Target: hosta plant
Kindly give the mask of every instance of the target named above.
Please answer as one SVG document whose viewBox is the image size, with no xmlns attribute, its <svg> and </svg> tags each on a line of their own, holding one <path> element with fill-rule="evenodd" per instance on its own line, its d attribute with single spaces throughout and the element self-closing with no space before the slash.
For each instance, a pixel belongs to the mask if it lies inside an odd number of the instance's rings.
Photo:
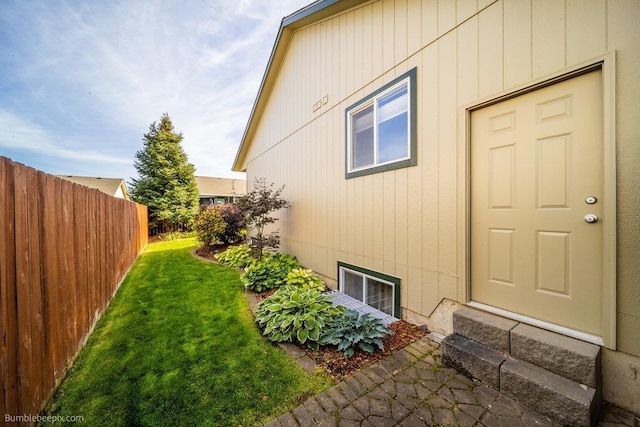
<svg viewBox="0 0 640 427">
<path fill-rule="evenodd" d="M 287 284 L 296 286 L 302 289 L 316 289 L 322 292 L 326 290 L 324 282 L 318 277 L 314 275 L 312 270 L 308 269 L 297 268 L 290 271 L 287 277 Z"/>
<path fill-rule="evenodd" d="M 245 286 L 255 292 L 261 292 L 266 290 L 278 288 L 286 283 L 289 272 L 294 269 L 302 267 L 297 259 L 291 255 L 282 253 L 272 254 L 266 254 L 258 261 L 250 265 L 241 277 Z"/>
<path fill-rule="evenodd" d="M 295 286 L 286 285 L 277 290 L 273 295 L 261 302 L 255 314 L 256 321 L 260 327 L 264 328 L 263 335 L 267 336 L 273 342 L 297 342 L 307 345 L 314 350 L 318 349 L 323 330 L 327 323 L 331 322 L 343 312 L 344 308 L 333 306 L 331 297 L 315 289 L 303 290 Z"/>
<path fill-rule="evenodd" d="M 393 334 L 393 331 L 386 327 L 381 320 L 373 317 L 368 314 L 361 314 L 356 311 L 348 308 L 343 314 L 328 324 L 321 339 L 321 344 L 326 345 L 328 344 L 337 346 L 337 350 L 344 352 L 345 356 L 349 358 L 353 355 L 358 348 L 369 353 L 373 353 L 377 348 L 383 351 L 384 347 L 382 340 L 386 334 Z"/>
<path fill-rule="evenodd" d="M 237 246 L 231 246 L 223 252 L 219 253 L 216 257 L 219 263 L 223 265 L 235 268 L 244 268 L 250 265 L 254 260 L 252 256 L 252 252 L 251 248 L 247 245 L 239 245 Z"/>
</svg>

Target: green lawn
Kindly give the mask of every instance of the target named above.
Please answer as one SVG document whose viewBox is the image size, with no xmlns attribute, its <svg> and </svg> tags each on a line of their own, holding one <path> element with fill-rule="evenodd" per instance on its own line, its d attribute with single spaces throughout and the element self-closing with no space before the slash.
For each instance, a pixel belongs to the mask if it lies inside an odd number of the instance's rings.
<svg viewBox="0 0 640 427">
<path fill-rule="evenodd" d="M 240 282 L 238 271 L 195 259 L 189 252 L 196 246 L 193 238 L 151 244 L 137 261 L 46 411 L 47 415 L 83 415 L 86 425 L 239 425 L 248 426 L 259 425 L 270 418 L 294 406 L 302 397 L 318 393 L 331 385 L 327 378 L 307 374 L 281 350 L 265 340 L 254 325 Z"/>
</svg>

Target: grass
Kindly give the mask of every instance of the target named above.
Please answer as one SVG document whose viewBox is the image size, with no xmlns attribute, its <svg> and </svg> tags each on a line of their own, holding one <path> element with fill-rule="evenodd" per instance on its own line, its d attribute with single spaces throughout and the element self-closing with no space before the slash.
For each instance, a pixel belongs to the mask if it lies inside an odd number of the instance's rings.
<svg viewBox="0 0 640 427">
<path fill-rule="evenodd" d="M 264 339 L 254 324 L 236 270 L 197 260 L 189 252 L 196 246 L 193 238 L 150 244 L 132 269 L 45 412 L 50 415 L 81 415 L 87 425 L 258 425 L 296 405 L 304 397 L 321 392 L 332 384 L 326 377 L 308 375 L 282 351 Z"/>
</svg>

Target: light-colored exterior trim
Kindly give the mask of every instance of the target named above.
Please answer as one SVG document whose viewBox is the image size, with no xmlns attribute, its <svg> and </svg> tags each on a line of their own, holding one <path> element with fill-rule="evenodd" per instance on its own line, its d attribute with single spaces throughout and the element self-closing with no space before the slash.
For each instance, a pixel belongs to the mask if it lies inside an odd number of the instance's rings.
<svg viewBox="0 0 640 427">
<path fill-rule="evenodd" d="M 539 326 L 543 325 L 548 329 L 601 345 L 614 350 L 616 346 L 616 223 L 616 187 L 615 118 L 615 51 L 557 72 L 523 85 L 467 105 L 461 111 L 461 136 L 459 140 L 462 145 L 458 166 L 461 176 L 460 207 L 462 230 L 459 251 L 459 259 L 463 260 L 461 288 L 462 301 L 470 305 L 524 322 Z M 471 219 L 470 198 L 470 166 L 469 155 L 471 147 L 471 113 L 476 110 L 559 82 L 601 68 L 603 79 L 603 119 L 604 129 L 603 142 L 604 190 L 605 216 L 603 238 L 603 293 L 602 297 L 603 329 L 603 337 L 597 337 L 521 316 L 507 311 L 494 308 L 472 301 L 471 296 L 470 263 L 471 256 L 470 245 L 470 223 Z"/>
</svg>

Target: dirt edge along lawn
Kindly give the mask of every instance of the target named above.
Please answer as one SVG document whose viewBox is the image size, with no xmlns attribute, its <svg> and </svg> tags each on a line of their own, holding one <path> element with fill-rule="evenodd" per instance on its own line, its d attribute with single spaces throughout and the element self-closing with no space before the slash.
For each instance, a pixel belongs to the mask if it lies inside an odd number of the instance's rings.
<svg viewBox="0 0 640 427">
<path fill-rule="evenodd" d="M 264 339 L 254 323 L 236 270 L 203 261 L 193 257 L 190 252 L 196 246 L 194 238 L 150 244 L 135 264 L 59 389 L 45 411 L 45 415 L 82 416 L 87 425 L 257 425 L 292 408 L 306 397 L 319 393 L 333 384 L 327 376 L 307 374 L 281 350 Z"/>
</svg>

